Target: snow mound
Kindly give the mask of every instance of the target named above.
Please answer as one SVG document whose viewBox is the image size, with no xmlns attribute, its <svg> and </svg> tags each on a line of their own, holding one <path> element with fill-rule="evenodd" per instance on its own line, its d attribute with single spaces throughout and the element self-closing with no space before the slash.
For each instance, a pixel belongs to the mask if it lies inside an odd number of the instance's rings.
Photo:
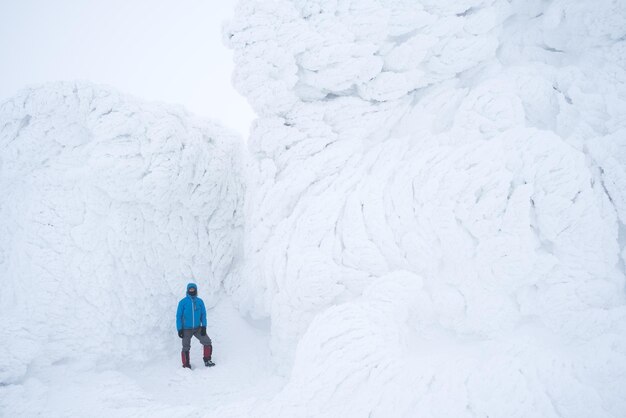
<svg viewBox="0 0 626 418">
<path fill-rule="evenodd" d="M 626 301 L 624 292 L 626 249 L 626 43 L 626 3 L 621 1 L 387 0 L 241 0 L 235 20 L 226 28 L 225 37 L 235 53 L 235 83 L 260 116 L 249 138 L 250 165 L 246 202 L 245 266 L 227 286 L 245 309 L 272 319 L 272 351 L 292 371 L 289 384 L 272 402 L 230 414 L 253 416 L 520 416 L 614 417 L 626 415 L 626 398 L 620 389 L 626 382 Z"/>
<path fill-rule="evenodd" d="M 31 367 L 60 364 L 69 359 L 93 359 L 100 363 L 130 356 L 136 361 L 146 360 L 145 352 L 163 350 L 173 334 L 175 305 L 184 294 L 187 280 L 196 280 L 208 307 L 215 303 L 225 276 L 240 250 L 242 189 L 240 178 L 240 142 L 233 134 L 214 124 L 193 118 L 180 108 L 140 102 L 103 87 L 82 83 L 56 83 L 26 90 L 0 106 L 0 276 L 0 315 L 4 324 L 0 331 L 0 384 L 19 382 Z"/>
</svg>

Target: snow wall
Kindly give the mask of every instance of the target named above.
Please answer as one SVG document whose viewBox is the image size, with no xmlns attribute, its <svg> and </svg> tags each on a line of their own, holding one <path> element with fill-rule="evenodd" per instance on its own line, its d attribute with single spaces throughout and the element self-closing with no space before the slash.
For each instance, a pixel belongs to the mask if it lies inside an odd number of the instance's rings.
<svg viewBox="0 0 626 418">
<path fill-rule="evenodd" d="M 626 197 L 626 1 L 453 0 L 242 0 L 224 35 L 235 54 L 235 84 L 260 115 L 249 140 L 250 165 L 246 200 L 245 267 L 226 286 L 252 314 L 272 318 L 272 350 L 290 376 L 288 385 L 272 401 L 230 412 L 233 416 L 424 417 L 613 417 L 626 416 L 626 311 L 624 287 Z"/>
<path fill-rule="evenodd" d="M 187 281 L 195 280 L 208 307 L 214 302 L 240 248 L 243 187 L 240 181 L 240 140 L 229 132 L 212 123 L 195 119 L 180 108 L 140 102 L 102 87 L 81 83 L 56 83 L 26 90 L 0 106 L 0 319 L 0 385 L 20 381 L 30 367 L 38 367 L 71 359 L 97 359 L 98 364 L 118 358 L 140 362 L 154 356 L 155 350 L 171 348 L 175 332 L 174 314 L 178 300 L 184 296 Z"/>
</svg>

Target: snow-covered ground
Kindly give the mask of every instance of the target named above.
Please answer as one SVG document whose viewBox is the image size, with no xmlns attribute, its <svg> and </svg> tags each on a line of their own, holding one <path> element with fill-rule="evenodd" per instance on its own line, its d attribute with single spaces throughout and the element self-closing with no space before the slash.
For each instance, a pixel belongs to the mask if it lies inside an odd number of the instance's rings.
<svg viewBox="0 0 626 418">
<path fill-rule="evenodd" d="M 142 338 L 143 348 L 133 353 L 126 362 L 117 362 L 106 356 L 96 358 L 88 356 L 70 357 L 46 367 L 31 367 L 20 383 L 0 386 L 0 416 L 7 417 L 105 417 L 188 417 L 203 416 L 220 406 L 224 407 L 234 403 L 239 404 L 244 397 L 251 404 L 274 394 L 283 382 L 281 378 L 273 374 L 267 346 L 267 332 L 262 328 L 257 328 L 244 321 L 228 300 L 222 300 L 211 312 L 211 321 L 207 331 L 216 344 L 215 357 L 218 366 L 208 370 L 202 363 L 200 343 L 192 342 L 191 363 L 194 368 L 191 372 L 180 367 L 179 339 L 171 329 L 167 336 L 156 335 L 151 338 Z M 163 351 L 150 349 L 156 338 L 168 343 L 168 349 Z"/>
<path fill-rule="evenodd" d="M 138 102 L 103 88 L 80 84 L 51 85 L 22 93 L 0 107 L 0 303 L 0 414 L 61 416 L 404 417 L 621 417 L 626 415 L 626 82 L 626 3 L 620 0 L 420 0 L 242 0 L 224 35 L 235 56 L 234 82 L 259 115 L 244 150 L 234 135 L 175 108 Z M 172 314 L 188 280 L 195 279 L 209 307 L 209 334 L 215 342 L 215 369 L 180 370 Z"/>
</svg>

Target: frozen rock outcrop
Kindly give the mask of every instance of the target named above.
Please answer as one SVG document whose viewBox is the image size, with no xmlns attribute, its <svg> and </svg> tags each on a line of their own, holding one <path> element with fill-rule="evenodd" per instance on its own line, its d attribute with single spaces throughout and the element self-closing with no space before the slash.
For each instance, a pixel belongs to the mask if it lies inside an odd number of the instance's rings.
<svg viewBox="0 0 626 418">
<path fill-rule="evenodd" d="M 28 368 L 75 358 L 83 360 L 93 358 L 103 362 L 131 356 L 141 362 L 148 347 L 153 355 L 171 340 L 164 336 L 173 335 L 175 304 L 184 293 L 187 280 L 196 280 L 209 306 L 220 291 L 223 282 L 240 250 L 242 193 L 240 140 L 216 124 L 194 118 L 180 108 L 137 101 L 104 87 L 83 83 L 56 83 L 26 90 L 0 105 L 0 314 L 3 324 L 0 330 L 0 384 L 21 380 Z"/>
<path fill-rule="evenodd" d="M 251 160 L 246 208 L 245 267 L 228 287 L 252 313 L 272 318 L 272 348 L 278 360 L 294 359 L 290 383 L 273 401 L 246 413 L 256 416 L 544 416 L 623 416 L 626 412 L 626 399 L 620 389 L 626 382 L 626 299 L 624 294 L 626 155 L 626 5 L 623 1 L 385 0 L 243 0 L 224 36 L 235 52 L 235 83 L 260 116 L 248 141 Z"/>
</svg>

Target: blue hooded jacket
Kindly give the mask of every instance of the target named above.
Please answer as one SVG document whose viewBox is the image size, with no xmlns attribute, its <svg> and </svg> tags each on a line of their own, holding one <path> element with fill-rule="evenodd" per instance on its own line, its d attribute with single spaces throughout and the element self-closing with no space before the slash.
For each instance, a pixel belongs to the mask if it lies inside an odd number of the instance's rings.
<svg viewBox="0 0 626 418">
<path fill-rule="evenodd" d="M 201 326 L 206 327 L 207 324 L 206 319 L 206 311 L 204 303 L 200 297 L 188 295 L 179 302 L 176 317 L 176 322 L 177 330 L 186 329 L 191 329 L 201 327 Z M 196 287 L 196 296 L 198 288 L 195 283 L 189 283 L 187 286 L 187 291 L 192 287 Z"/>
</svg>

